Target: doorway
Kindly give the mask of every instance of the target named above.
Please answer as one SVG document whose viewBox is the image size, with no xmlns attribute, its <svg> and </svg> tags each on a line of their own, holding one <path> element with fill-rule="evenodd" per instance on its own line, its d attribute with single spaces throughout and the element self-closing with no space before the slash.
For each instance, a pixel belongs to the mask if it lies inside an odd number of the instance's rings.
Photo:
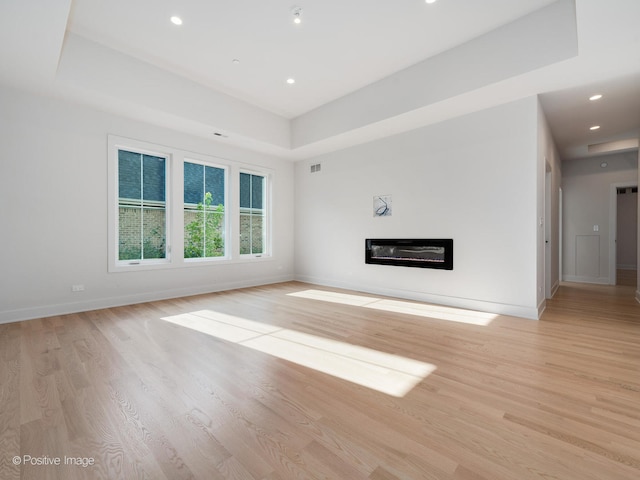
<svg viewBox="0 0 640 480">
<path fill-rule="evenodd" d="M 624 285 L 637 286 L 637 277 L 638 253 L 637 249 L 638 241 L 638 183 L 616 184 L 611 186 L 611 200 L 610 257 L 609 275 L 611 285 Z"/>
</svg>

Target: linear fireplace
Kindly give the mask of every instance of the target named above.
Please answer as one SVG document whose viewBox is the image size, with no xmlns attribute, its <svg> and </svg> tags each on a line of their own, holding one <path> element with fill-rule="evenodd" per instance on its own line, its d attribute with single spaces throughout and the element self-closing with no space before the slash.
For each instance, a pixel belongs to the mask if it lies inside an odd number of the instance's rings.
<svg viewBox="0 0 640 480">
<path fill-rule="evenodd" d="M 370 264 L 376 264 L 453 270 L 453 239 L 366 239 L 365 248 L 365 263 Z"/>
</svg>

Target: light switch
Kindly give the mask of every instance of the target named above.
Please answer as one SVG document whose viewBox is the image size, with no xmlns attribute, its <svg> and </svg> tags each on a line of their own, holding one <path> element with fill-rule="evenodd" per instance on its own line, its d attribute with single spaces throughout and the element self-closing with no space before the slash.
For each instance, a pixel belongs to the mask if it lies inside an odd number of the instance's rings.
<svg viewBox="0 0 640 480">
<path fill-rule="evenodd" d="M 599 230 L 599 225 L 594 225 L 593 227 L 593 231 L 596 232 L 600 231 Z"/>
</svg>

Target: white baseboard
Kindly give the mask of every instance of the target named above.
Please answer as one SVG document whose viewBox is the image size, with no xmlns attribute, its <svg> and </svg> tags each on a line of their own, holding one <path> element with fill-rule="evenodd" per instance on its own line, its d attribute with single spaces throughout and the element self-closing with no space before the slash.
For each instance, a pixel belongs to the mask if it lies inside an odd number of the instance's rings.
<svg viewBox="0 0 640 480">
<path fill-rule="evenodd" d="M 381 288 L 376 286 L 357 284 L 350 284 L 345 282 L 302 275 L 297 275 L 295 279 L 302 282 L 330 287 L 346 289 L 410 300 L 472 310 L 500 315 L 506 315 L 535 320 L 539 320 L 539 307 L 531 306 L 532 307 L 490 302 L 479 300 L 404 290 L 385 288 Z"/>
<path fill-rule="evenodd" d="M 568 282 L 585 283 L 596 284 L 609 285 L 611 280 L 607 277 L 591 277 L 568 275 L 564 275 L 562 280 Z"/>
<path fill-rule="evenodd" d="M 39 306 L 5 311 L 0 311 L 0 324 L 10 323 L 20 321 L 81 312 L 114 307 L 168 299 L 236 289 L 284 282 L 294 280 L 293 275 L 283 275 L 283 276 L 259 278 L 238 282 L 232 282 L 194 287 L 181 288 L 114 297 L 100 298 L 79 302 Z"/>
<path fill-rule="evenodd" d="M 553 298 L 557 292 L 559 288 L 560 284 L 560 282 L 561 281 L 557 280 L 556 281 L 552 287 L 551 288 L 550 294 L 550 298 Z"/>
<path fill-rule="evenodd" d="M 539 304 L 537 310 L 537 319 L 541 318 L 541 317 L 543 313 L 546 308 L 546 299 L 543 299 Z"/>
</svg>

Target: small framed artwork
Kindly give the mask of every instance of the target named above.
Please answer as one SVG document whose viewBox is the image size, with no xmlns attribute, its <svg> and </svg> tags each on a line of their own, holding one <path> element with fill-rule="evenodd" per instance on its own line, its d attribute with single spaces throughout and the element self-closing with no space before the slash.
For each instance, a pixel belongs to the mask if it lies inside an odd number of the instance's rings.
<svg viewBox="0 0 640 480">
<path fill-rule="evenodd" d="M 373 197 L 373 217 L 392 216 L 392 195 L 377 195 Z"/>
</svg>

